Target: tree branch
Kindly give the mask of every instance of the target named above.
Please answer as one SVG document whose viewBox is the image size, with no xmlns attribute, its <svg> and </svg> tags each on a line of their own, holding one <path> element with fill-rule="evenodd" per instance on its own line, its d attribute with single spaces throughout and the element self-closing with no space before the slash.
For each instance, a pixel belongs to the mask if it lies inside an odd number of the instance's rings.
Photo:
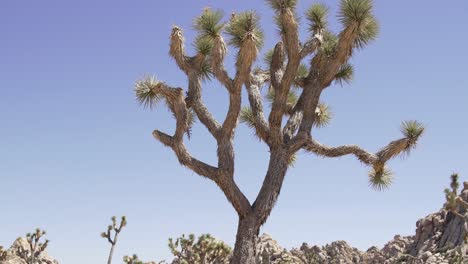
<svg viewBox="0 0 468 264">
<path fill-rule="evenodd" d="M 182 30 L 178 27 L 174 26 L 172 30 L 172 31 L 170 39 L 170 49 L 169 53 L 174 59 L 181 70 L 187 74 L 189 73 L 190 67 L 189 59 L 185 52 L 184 41 Z"/>
<path fill-rule="evenodd" d="M 213 71 L 214 76 L 226 87 L 228 91 L 232 90 L 233 80 L 229 76 L 224 66 L 224 61 L 225 55 L 227 50 L 226 45 L 221 35 L 219 35 L 214 38 L 213 43 L 213 47 L 211 53 L 211 67 Z"/>
<path fill-rule="evenodd" d="M 282 33 L 282 37 L 288 57 L 288 61 L 280 84 L 276 88 L 273 84 L 273 88 L 275 91 L 275 96 L 269 118 L 270 135 L 273 144 L 281 144 L 282 139 L 281 124 L 285 109 L 288 94 L 292 84 L 295 79 L 298 67 L 300 63 L 300 47 L 298 35 L 298 26 L 292 8 L 282 8 L 279 15 L 279 20 L 281 24 Z M 272 73 L 276 75 L 276 72 Z M 272 82 L 274 76 L 272 76 Z"/>
<path fill-rule="evenodd" d="M 269 130 L 268 123 L 265 117 L 262 100 L 260 92 L 260 87 L 268 76 L 260 72 L 260 73 L 250 75 L 250 79 L 246 83 L 246 88 L 248 95 L 250 106 L 254 117 L 256 134 L 265 142 L 268 143 L 269 141 Z"/>
<path fill-rule="evenodd" d="M 189 81 L 189 86 L 187 94 L 187 98 L 185 100 L 188 108 L 192 108 L 201 122 L 216 139 L 218 136 L 218 132 L 221 128 L 220 124 L 219 124 L 208 110 L 201 98 L 201 79 L 200 75 L 194 72 L 190 72 L 189 77 L 188 75 Z"/>
</svg>

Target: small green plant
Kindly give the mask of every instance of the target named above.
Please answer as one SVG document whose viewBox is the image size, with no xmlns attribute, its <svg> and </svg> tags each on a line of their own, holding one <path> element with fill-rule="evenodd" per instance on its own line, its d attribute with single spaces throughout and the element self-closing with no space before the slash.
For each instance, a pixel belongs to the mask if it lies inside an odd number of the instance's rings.
<svg viewBox="0 0 468 264">
<path fill-rule="evenodd" d="M 114 249 L 118 239 L 118 237 L 124 226 L 125 227 L 127 223 L 126 217 L 124 216 L 121 217 L 121 221 L 118 225 L 117 220 L 115 216 L 114 215 L 111 219 L 112 223 L 113 224 L 109 225 L 106 232 L 101 233 L 101 237 L 106 238 L 107 240 L 111 245 L 111 247 L 107 263 L 110 264 L 112 263 L 112 260 Z"/>
<path fill-rule="evenodd" d="M 172 253 L 176 257 L 172 263 L 177 264 L 191 264 L 195 263 L 216 264 L 220 264 L 229 263 L 229 258 L 231 251 L 230 247 L 221 241 L 217 240 L 209 234 L 204 234 L 199 237 L 197 241 L 195 241 L 195 236 L 191 234 L 187 237 L 183 235 L 174 241 L 171 237 L 169 240 L 169 247 Z"/>
<path fill-rule="evenodd" d="M 46 239 L 43 243 L 41 240 L 45 235 L 46 231 L 37 228 L 34 233 L 30 233 L 26 234 L 26 239 L 28 244 L 28 248 L 18 247 L 16 254 L 18 256 L 28 264 L 41 264 L 47 261 L 41 258 L 41 253 L 45 251 L 50 241 Z"/>
<path fill-rule="evenodd" d="M 461 198 L 458 194 L 458 190 L 460 185 L 459 182 L 459 176 L 456 172 L 451 175 L 451 181 L 450 188 L 447 188 L 444 190 L 446 198 L 446 203 L 444 204 L 444 208 L 455 215 L 455 216 L 459 217 L 464 221 L 465 237 L 464 236 L 465 243 L 468 243 L 468 203 Z M 465 208 L 465 213 L 461 214 L 459 211 L 459 207 Z"/>
</svg>

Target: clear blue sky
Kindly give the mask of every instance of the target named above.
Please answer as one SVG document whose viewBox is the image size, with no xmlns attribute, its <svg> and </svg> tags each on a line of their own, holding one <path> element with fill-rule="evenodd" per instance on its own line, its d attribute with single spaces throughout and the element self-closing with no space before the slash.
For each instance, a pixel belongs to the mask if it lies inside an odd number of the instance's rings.
<svg viewBox="0 0 468 264">
<path fill-rule="evenodd" d="M 227 12 L 256 9 L 261 16 L 267 39 L 263 52 L 273 45 L 278 36 L 271 19 L 272 11 L 261 1 L 188 1 L 124 0 L 79 1 L 47 0 L 38 1 L 6 0 L 0 4 L 0 166 L 0 245 L 9 246 L 13 240 L 39 226 L 49 232 L 51 255 L 68 264 L 103 263 L 107 257 L 108 243 L 98 236 L 106 227 L 112 215 L 127 215 L 129 224 L 122 234 L 116 253 L 117 264 L 124 254 L 138 253 L 144 259 L 168 259 L 167 238 L 186 233 L 210 233 L 232 245 L 238 220 L 234 211 L 214 184 L 179 166 L 172 152 L 154 140 L 151 135 L 153 129 L 171 130 L 174 125 L 169 113 L 162 107 L 158 113 L 142 110 L 135 101 L 132 89 L 135 81 L 146 73 L 153 74 L 175 86 L 186 87 L 186 80 L 168 56 L 168 38 L 172 25 L 176 24 L 185 29 L 188 41 L 192 40 L 191 21 L 206 6 L 223 9 Z M 352 84 L 344 87 L 334 86 L 325 91 L 323 99 L 332 106 L 335 118 L 329 127 L 316 132 L 318 140 L 331 145 L 354 143 L 373 151 L 400 136 L 399 125 L 402 120 L 417 119 L 428 126 L 418 148 L 409 158 L 393 160 L 390 164 L 397 178 L 390 190 L 379 194 L 368 187 L 366 168 L 353 158 L 325 159 L 303 153 L 288 174 L 278 203 L 262 232 L 268 232 L 285 247 L 299 246 L 303 241 L 313 244 L 323 244 L 336 240 L 346 240 L 363 251 L 372 245 L 381 246 L 396 234 L 412 235 L 417 219 L 440 208 L 443 201 L 443 189 L 448 183 L 448 177 L 454 170 L 468 176 L 468 164 L 466 159 L 468 126 L 467 36 L 468 1 L 403 0 L 379 1 L 374 8 L 382 28 L 378 40 L 354 56 L 355 78 Z M 263 179 L 267 163 L 267 149 L 241 124 L 236 136 L 237 166 L 235 179 L 252 201 Z M 215 143 L 198 124 L 188 145 L 193 154 L 210 163 L 215 163 Z M 223 118 L 227 105 L 227 94 L 216 84 L 207 83 L 204 90 L 206 103 L 218 119 Z M 338 29 L 335 15 L 337 1 L 327 1 L 332 8 L 332 28 Z M 300 1 L 298 10 L 301 15 L 312 1 Z"/>
</svg>

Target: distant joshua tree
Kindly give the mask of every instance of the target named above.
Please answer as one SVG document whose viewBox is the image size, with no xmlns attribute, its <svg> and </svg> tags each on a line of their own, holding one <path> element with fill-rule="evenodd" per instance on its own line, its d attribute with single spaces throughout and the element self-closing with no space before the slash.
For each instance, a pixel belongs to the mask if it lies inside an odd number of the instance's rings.
<svg viewBox="0 0 468 264">
<path fill-rule="evenodd" d="M 172 264 L 190 264 L 194 263 L 207 264 L 222 264 L 229 263 L 229 256 L 231 252 L 231 248 L 223 242 L 217 240 L 209 234 L 200 235 L 196 241 L 194 235 L 191 234 L 187 237 L 184 235 L 174 241 L 171 237 L 169 240 L 169 247 L 172 253 L 176 257 Z"/>
<path fill-rule="evenodd" d="M 18 256 L 28 264 L 36 264 L 49 263 L 50 261 L 45 260 L 41 258 L 41 253 L 45 251 L 50 241 L 46 239 L 44 242 L 41 242 L 41 238 L 45 237 L 46 231 L 37 228 L 34 233 L 27 233 L 26 238 L 28 244 L 28 248 L 18 247 L 16 254 Z"/>
<path fill-rule="evenodd" d="M 125 227 L 127 223 L 126 217 L 122 216 L 120 224 L 117 223 L 117 219 L 114 215 L 111 219 L 112 223 L 113 224 L 109 225 L 106 232 L 101 233 L 101 237 L 106 238 L 107 240 L 111 245 L 111 247 L 107 263 L 110 264 L 112 263 L 112 259 L 115 246 L 118 240 L 118 237 L 124 226 Z"/>
<path fill-rule="evenodd" d="M 328 8 L 322 4 L 312 4 L 305 14 L 309 27 L 308 41 L 301 43 L 299 39 L 299 28 L 296 9 L 297 0 L 266 0 L 274 12 L 281 39 L 267 54 L 264 68 L 253 68 L 263 42 L 263 32 L 259 25 L 259 18 L 254 11 L 232 14 L 227 21 L 223 20 L 223 13 L 206 8 L 200 16 L 194 19 L 194 27 L 198 34 L 194 41 L 195 53 L 192 57 L 185 52 L 182 29 L 174 25 L 171 33 L 169 53 L 189 80 L 186 88 L 173 87 L 153 77 L 146 77 L 136 83 L 136 97 L 143 106 L 152 108 L 163 99 L 176 120 L 175 132 L 171 135 L 158 130 L 153 131 L 154 138 L 173 150 L 180 163 L 197 174 L 213 181 L 223 192 L 238 214 L 239 219 L 235 245 L 231 264 L 252 264 L 255 260 L 255 246 L 259 231 L 270 215 L 278 198 L 288 168 L 298 151 L 304 150 L 322 157 L 339 157 L 352 154 L 360 161 L 371 168 L 369 175 L 370 184 L 379 191 L 387 187 L 392 181 L 392 175 L 385 165 L 391 159 L 414 148 L 425 128 L 417 121 L 404 121 L 402 127 L 403 138 L 393 141 L 375 153 L 369 152 L 356 145 L 330 147 L 319 143 L 312 133 L 313 128 L 323 127 L 330 121 L 331 115 L 329 108 L 319 97 L 333 82 L 344 83 L 352 80 L 353 68 L 348 60 L 354 53 L 375 39 L 378 33 L 378 24 L 373 14 L 373 0 L 340 0 L 338 18 L 344 28 L 338 34 L 332 33 L 328 28 L 327 16 Z M 235 164 L 233 140 L 239 119 L 253 129 L 257 137 L 269 147 L 270 160 L 262 186 L 255 200 L 251 203 L 239 188 L 234 179 Z M 210 165 L 191 155 L 184 143 L 184 134 L 190 135 L 195 116 L 205 126 L 216 142 L 218 161 L 216 165 Z M 216 121 L 202 100 L 202 81 L 216 78 L 227 92 L 230 101 L 225 119 L 221 122 Z M 228 44 L 236 51 L 234 76 L 227 72 L 224 63 Z M 249 106 L 242 108 L 241 100 L 243 86 L 248 96 Z M 263 97 L 270 103 L 270 107 L 264 108 Z M 223 34 L 229 39 L 226 45 Z"/>
<path fill-rule="evenodd" d="M 125 264 L 162 264 L 166 263 L 164 261 L 156 262 L 153 261 L 149 262 L 145 262 L 141 261 L 137 255 L 135 254 L 131 255 L 133 256 L 124 256 L 124 258 L 123 259 Z"/>
<path fill-rule="evenodd" d="M 458 194 L 458 190 L 460 185 L 459 182 L 459 176 L 456 172 L 451 175 L 451 181 L 450 188 L 447 188 L 444 190 L 446 198 L 446 202 L 444 206 L 446 209 L 458 217 L 460 217 L 464 222 L 465 238 L 465 243 L 468 243 L 468 203 L 461 198 Z M 463 214 L 459 213 L 459 207 L 464 208 L 465 213 Z"/>
</svg>

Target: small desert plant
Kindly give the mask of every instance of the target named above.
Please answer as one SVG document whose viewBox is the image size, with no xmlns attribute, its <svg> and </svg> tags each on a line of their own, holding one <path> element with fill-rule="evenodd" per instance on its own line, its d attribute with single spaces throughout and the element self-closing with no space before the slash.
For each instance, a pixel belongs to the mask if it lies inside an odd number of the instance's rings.
<svg viewBox="0 0 468 264">
<path fill-rule="evenodd" d="M 459 176 L 456 172 L 451 175 L 451 181 L 450 188 L 447 188 L 444 190 L 446 198 L 446 203 L 444 204 L 444 208 L 455 215 L 459 217 L 464 220 L 465 238 L 465 243 L 468 243 L 468 203 L 461 198 L 458 194 L 458 190 L 460 185 L 459 182 Z M 459 207 L 465 208 L 465 213 L 461 214 L 459 211 Z"/>
<path fill-rule="evenodd" d="M 230 247 L 221 241 L 217 240 L 208 234 L 204 234 L 199 237 L 197 241 L 195 241 L 195 236 L 191 234 L 187 237 L 183 235 L 174 241 L 171 237 L 169 240 L 169 247 L 175 258 L 173 262 L 175 264 L 191 264 L 195 263 L 218 264 L 228 263 L 231 251 Z"/>
<path fill-rule="evenodd" d="M 41 258 L 41 253 L 45 251 L 48 245 L 49 241 L 47 239 L 43 242 L 41 242 L 41 238 L 45 237 L 46 231 L 37 228 L 34 233 L 27 233 L 26 238 L 28 244 L 28 248 L 18 247 L 16 254 L 17 255 L 28 264 L 36 264 L 47 263 L 48 261 Z"/>
<path fill-rule="evenodd" d="M 115 246 L 117 242 L 118 238 L 118 236 L 122 230 L 125 225 L 126 227 L 127 221 L 125 216 L 121 216 L 121 220 L 120 224 L 117 224 L 117 220 L 115 216 L 114 215 L 111 219 L 112 223 L 113 224 L 109 225 L 106 232 L 101 233 L 101 237 L 106 238 L 107 240 L 111 245 L 111 247 L 107 263 L 110 264 L 112 263 L 112 258 Z"/>
</svg>

